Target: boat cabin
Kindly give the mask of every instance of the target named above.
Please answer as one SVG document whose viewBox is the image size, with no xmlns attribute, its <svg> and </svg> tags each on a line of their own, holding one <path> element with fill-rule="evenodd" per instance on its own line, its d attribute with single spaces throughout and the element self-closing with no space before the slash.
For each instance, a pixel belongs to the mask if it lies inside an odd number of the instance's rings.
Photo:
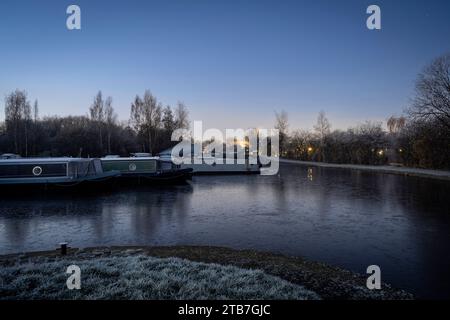
<svg viewBox="0 0 450 320">
<path fill-rule="evenodd" d="M 26 182 L 44 180 L 48 182 L 59 180 L 62 178 L 65 180 L 74 180 L 93 177 L 103 174 L 102 166 L 99 159 L 67 158 L 17 158 L 13 159 L 0 160 L 0 183 L 13 182 Z"/>
</svg>

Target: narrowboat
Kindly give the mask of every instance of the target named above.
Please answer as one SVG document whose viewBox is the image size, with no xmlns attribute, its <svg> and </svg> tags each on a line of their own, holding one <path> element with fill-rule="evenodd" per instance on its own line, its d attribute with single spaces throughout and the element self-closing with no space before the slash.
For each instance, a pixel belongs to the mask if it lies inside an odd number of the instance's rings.
<svg viewBox="0 0 450 320">
<path fill-rule="evenodd" d="M 191 178 L 192 169 L 181 169 L 180 166 L 175 165 L 171 162 L 162 160 L 158 157 L 153 157 L 146 155 L 142 156 L 123 157 L 113 156 L 107 156 L 101 159 L 102 168 L 104 172 L 113 171 L 118 171 L 121 173 L 118 180 L 131 182 L 141 184 L 151 182 L 171 182 L 184 181 Z"/>
<path fill-rule="evenodd" d="M 260 173 L 260 165 L 250 163 L 248 159 L 245 159 L 244 163 L 238 163 L 237 159 L 237 155 L 235 154 L 227 155 L 234 159 L 233 163 L 225 163 L 225 155 L 224 158 L 224 163 L 214 163 L 214 157 L 207 157 L 200 155 L 191 157 L 191 163 L 187 164 L 181 164 L 180 167 L 182 169 L 192 169 L 193 175 L 213 175 L 236 174 L 256 174 Z M 172 149 L 168 149 L 163 151 L 159 155 L 160 159 L 165 161 L 172 162 L 171 153 Z"/>
<path fill-rule="evenodd" d="M 47 188 L 52 187 L 72 187 L 89 184 L 98 184 L 116 176 L 120 175 L 120 171 L 112 171 L 104 172 L 101 164 L 100 159 L 66 158 L 10 158 L 8 159 L 0 160 L 0 187 L 4 188 L 19 187 L 31 187 L 37 189 L 41 187 Z"/>
</svg>

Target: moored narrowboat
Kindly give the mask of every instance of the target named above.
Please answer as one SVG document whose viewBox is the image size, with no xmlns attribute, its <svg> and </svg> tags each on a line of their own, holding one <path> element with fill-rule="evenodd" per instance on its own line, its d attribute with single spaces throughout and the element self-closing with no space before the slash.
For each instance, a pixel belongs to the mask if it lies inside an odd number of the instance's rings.
<svg viewBox="0 0 450 320">
<path fill-rule="evenodd" d="M 116 170 L 120 172 L 119 180 L 134 182 L 139 184 L 149 182 L 168 182 L 185 181 L 191 177 L 192 169 L 183 169 L 169 161 L 164 161 L 157 157 L 143 156 L 125 157 L 107 156 L 101 159 L 102 168 L 106 172 Z"/>
<path fill-rule="evenodd" d="M 104 172 L 101 164 L 100 159 L 66 158 L 10 158 L 12 159 L 0 160 L 0 187 L 4 188 L 17 187 L 31 187 L 35 188 L 44 187 L 74 187 L 80 185 L 91 184 L 103 182 L 121 174 L 117 171 L 112 171 Z"/>
<path fill-rule="evenodd" d="M 238 163 L 236 152 L 231 154 L 224 154 L 223 163 L 213 163 L 215 159 L 214 157 L 205 157 L 201 155 L 195 156 L 191 156 L 191 163 L 186 164 L 184 163 L 179 166 L 182 169 L 192 169 L 193 175 L 212 175 L 235 174 L 256 174 L 260 173 L 260 165 L 256 163 L 255 164 L 251 163 L 248 159 L 244 159 L 244 163 Z M 170 148 L 163 151 L 158 154 L 161 161 L 172 162 L 172 149 Z M 233 163 L 226 162 L 226 155 L 232 159 L 233 159 Z"/>
</svg>

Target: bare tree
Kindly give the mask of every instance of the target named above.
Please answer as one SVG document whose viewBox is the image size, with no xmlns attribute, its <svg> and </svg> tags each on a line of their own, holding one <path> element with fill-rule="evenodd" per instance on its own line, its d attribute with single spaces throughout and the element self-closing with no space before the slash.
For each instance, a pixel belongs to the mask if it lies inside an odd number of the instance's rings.
<svg viewBox="0 0 450 320">
<path fill-rule="evenodd" d="M 6 129 L 8 132 L 12 131 L 13 138 L 14 142 L 15 153 L 20 153 L 20 140 L 22 128 L 24 128 L 25 134 L 25 153 L 28 154 L 27 141 L 27 122 L 30 117 L 31 112 L 30 109 L 30 104 L 27 98 L 27 93 L 24 91 L 20 91 L 18 89 L 6 96 L 5 101 L 5 113 Z"/>
<path fill-rule="evenodd" d="M 97 125 L 98 134 L 99 152 L 103 154 L 103 146 L 102 127 L 104 120 L 104 102 L 102 97 L 102 93 L 100 90 L 95 97 L 94 101 L 90 108 L 90 117 L 93 122 Z"/>
<path fill-rule="evenodd" d="M 276 112 L 275 113 L 276 121 L 275 125 L 275 129 L 277 129 L 285 134 L 287 134 L 289 125 L 288 122 L 288 114 L 283 109 L 280 113 Z"/>
<path fill-rule="evenodd" d="M 142 112 L 143 104 L 142 99 L 137 94 L 131 106 L 130 120 L 130 124 L 134 131 L 138 132 L 140 129 L 142 125 Z"/>
<path fill-rule="evenodd" d="M 172 110 L 170 106 L 168 105 L 164 108 L 163 113 L 162 121 L 164 130 L 165 130 L 170 133 L 175 129 L 175 122 Z"/>
<path fill-rule="evenodd" d="M 137 94 L 131 106 L 130 123 L 130 125 L 137 134 L 139 135 L 141 132 L 143 125 L 144 118 L 143 113 L 143 101 Z M 143 145 L 143 150 L 145 150 L 145 145 Z"/>
<path fill-rule="evenodd" d="M 419 74 L 416 84 L 416 95 L 413 101 L 412 105 L 408 111 L 414 120 L 427 121 L 431 121 L 436 120 L 448 129 L 450 129 L 450 52 L 436 59 Z"/>
<path fill-rule="evenodd" d="M 312 138 L 311 133 L 305 130 L 295 130 L 292 134 L 290 139 L 289 148 L 291 156 L 297 159 L 304 160 L 309 160 L 309 150 Z"/>
<path fill-rule="evenodd" d="M 402 130 L 405 127 L 406 123 L 406 118 L 402 116 L 398 117 L 392 116 L 387 119 L 387 127 L 389 131 L 391 134 L 395 134 Z"/>
<path fill-rule="evenodd" d="M 36 155 L 37 147 L 38 136 L 38 132 L 39 110 L 38 101 L 37 98 L 34 102 L 33 107 L 33 117 L 31 126 L 32 136 L 31 138 L 32 142 L 32 153 Z"/>
<path fill-rule="evenodd" d="M 288 126 L 289 128 L 288 119 L 288 114 L 283 109 L 280 113 L 276 112 L 275 113 L 275 129 L 279 129 L 279 141 L 280 153 L 283 157 L 285 155 L 287 142 L 288 138 Z"/>
<path fill-rule="evenodd" d="M 104 118 L 104 102 L 102 97 L 102 93 L 100 90 L 95 97 L 94 101 L 90 108 L 90 118 L 95 121 L 103 122 Z"/>
<path fill-rule="evenodd" d="M 189 121 L 188 114 L 189 116 L 188 110 L 184 103 L 183 102 L 179 102 L 178 101 L 177 106 L 175 109 L 175 127 L 182 129 L 180 128 L 188 129 L 189 127 Z"/>
<path fill-rule="evenodd" d="M 325 144 L 325 140 L 326 136 L 330 134 L 331 126 L 331 125 L 326 116 L 324 111 L 320 111 L 318 116 L 316 126 L 315 124 L 314 129 L 319 140 L 320 144 L 320 150 L 321 160 L 325 162 L 325 154 L 324 150 Z"/>
<path fill-rule="evenodd" d="M 29 129 L 31 121 L 31 107 L 29 103 L 30 102 L 27 102 L 23 110 L 24 120 L 24 126 L 25 146 L 25 156 L 28 157 L 29 141 Z"/>
<path fill-rule="evenodd" d="M 111 152 L 111 138 L 113 130 L 117 122 L 117 115 L 114 110 L 112 106 L 112 98 L 108 97 L 105 102 L 105 107 L 104 109 L 107 134 L 107 151 L 109 155 Z"/>
<path fill-rule="evenodd" d="M 38 102 L 37 98 L 34 102 L 33 109 L 33 121 L 36 123 L 39 118 L 39 109 Z"/>
<path fill-rule="evenodd" d="M 150 91 L 146 89 L 143 99 L 136 95 L 135 101 L 132 104 L 130 121 L 134 129 L 140 136 L 144 138 L 143 150 L 145 151 L 145 145 L 148 149 L 148 152 L 152 153 L 155 142 L 153 138 L 157 135 L 157 130 L 160 128 L 162 115 L 162 105 L 158 102 L 156 97 L 152 95 Z"/>
<path fill-rule="evenodd" d="M 160 147 L 160 143 L 159 134 L 162 127 L 163 108 L 161 103 L 158 103 L 154 111 L 154 113 L 152 119 L 152 128 L 151 128 L 153 135 L 153 149 L 158 148 Z"/>
<path fill-rule="evenodd" d="M 144 94 L 143 101 L 143 106 L 142 111 L 144 130 L 146 131 L 148 147 L 148 150 L 151 154 L 153 150 L 152 147 L 152 131 L 154 131 L 155 123 L 154 119 L 158 105 L 157 98 L 151 94 L 150 90 L 146 90 Z"/>
<path fill-rule="evenodd" d="M 320 111 L 319 115 L 318 116 L 316 124 L 314 127 L 314 129 L 319 139 L 323 140 L 330 132 L 331 128 L 331 125 L 328 120 L 324 111 Z"/>
</svg>

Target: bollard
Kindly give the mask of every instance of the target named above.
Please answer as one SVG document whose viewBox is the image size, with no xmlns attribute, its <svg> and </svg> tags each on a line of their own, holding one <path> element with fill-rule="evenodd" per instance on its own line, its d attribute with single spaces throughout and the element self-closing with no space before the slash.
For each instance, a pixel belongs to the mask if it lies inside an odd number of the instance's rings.
<svg viewBox="0 0 450 320">
<path fill-rule="evenodd" d="M 60 245 L 60 251 L 61 255 L 66 255 L 67 253 L 67 244 L 69 243 L 65 242 L 61 242 Z"/>
</svg>

